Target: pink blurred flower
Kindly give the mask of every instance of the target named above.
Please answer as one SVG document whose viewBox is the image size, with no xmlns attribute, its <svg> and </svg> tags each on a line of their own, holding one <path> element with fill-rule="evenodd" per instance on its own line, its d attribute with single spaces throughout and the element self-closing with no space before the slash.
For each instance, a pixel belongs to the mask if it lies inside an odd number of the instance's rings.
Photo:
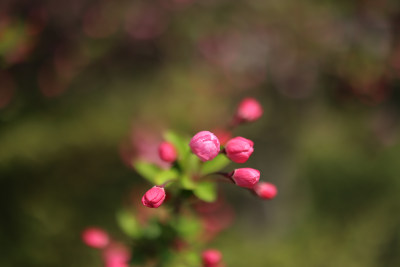
<svg viewBox="0 0 400 267">
<path fill-rule="evenodd" d="M 166 142 L 162 142 L 159 147 L 159 155 L 162 160 L 170 163 L 174 162 L 177 158 L 177 152 L 175 148 L 172 143 Z"/>
<path fill-rule="evenodd" d="M 108 246 L 108 247 L 104 249 L 103 254 L 102 254 L 105 265 L 105 267 L 129 267 L 128 263 L 131 257 L 130 253 L 128 249 L 125 245 L 118 243 L 113 243 Z"/>
<path fill-rule="evenodd" d="M 277 190 L 276 186 L 270 183 L 264 182 L 260 182 L 254 186 L 254 190 L 259 197 L 264 199 L 268 199 L 269 200 L 274 198 L 277 194 Z"/>
<path fill-rule="evenodd" d="M 236 117 L 242 121 L 250 122 L 258 119 L 262 116 L 263 112 L 262 106 L 260 104 L 256 99 L 252 98 L 246 98 L 241 101 L 239 105 L 236 113 Z"/>
<path fill-rule="evenodd" d="M 86 229 L 82 232 L 82 239 L 84 243 L 88 246 L 95 248 L 102 248 L 106 247 L 109 243 L 109 237 L 107 233 L 103 230 L 99 228 L 95 227 L 91 227 Z"/>
<path fill-rule="evenodd" d="M 222 260 L 222 256 L 221 252 L 215 249 L 207 249 L 209 250 L 205 250 L 202 254 L 203 267 L 217 267 L 218 265 Z"/>
</svg>

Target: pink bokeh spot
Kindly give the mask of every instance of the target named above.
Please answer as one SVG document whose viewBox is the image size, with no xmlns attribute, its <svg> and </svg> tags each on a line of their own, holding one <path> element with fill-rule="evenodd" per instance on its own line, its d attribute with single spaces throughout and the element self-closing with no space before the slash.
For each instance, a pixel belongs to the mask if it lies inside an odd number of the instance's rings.
<svg viewBox="0 0 400 267">
<path fill-rule="evenodd" d="M 276 186 L 270 183 L 264 182 L 260 182 L 254 186 L 254 190 L 256 193 L 260 198 L 269 200 L 275 198 L 277 194 L 277 190 Z"/>
<path fill-rule="evenodd" d="M 84 243 L 88 246 L 95 248 L 102 248 L 106 247 L 109 243 L 109 237 L 107 233 L 103 230 L 99 228 L 95 227 L 91 227 L 86 229 L 85 229 L 82 234 L 82 239 Z"/>
</svg>

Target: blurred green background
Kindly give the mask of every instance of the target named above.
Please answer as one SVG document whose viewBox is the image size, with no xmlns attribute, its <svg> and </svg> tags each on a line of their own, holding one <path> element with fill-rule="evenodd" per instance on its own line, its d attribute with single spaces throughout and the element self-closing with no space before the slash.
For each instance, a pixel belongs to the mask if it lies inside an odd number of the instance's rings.
<svg viewBox="0 0 400 267">
<path fill-rule="evenodd" d="M 117 236 L 122 236 L 114 217 L 117 208 L 131 199 L 132 190 L 141 195 L 144 182 L 122 159 L 129 151 L 135 131 L 159 133 L 168 128 L 192 134 L 200 130 L 217 128 L 227 124 L 237 104 L 243 97 L 252 96 L 260 100 L 266 110 L 263 118 L 234 132 L 255 141 L 255 152 L 247 165 L 261 170 L 263 180 L 275 183 L 279 190 L 278 198 L 269 202 L 263 202 L 237 188 L 227 185 L 222 186 L 237 213 L 235 223 L 210 245 L 221 249 L 228 267 L 302 266 L 335 267 L 400 266 L 400 2 L 396 0 L 321 1 L 267 0 L 192 0 L 100 1 L 82 0 L 54 1 L 2 0 L 0 4 L 0 212 L 0 266 L 102 266 L 97 251 L 85 247 L 80 240 L 81 229 L 89 225 L 99 225 Z"/>
</svg>

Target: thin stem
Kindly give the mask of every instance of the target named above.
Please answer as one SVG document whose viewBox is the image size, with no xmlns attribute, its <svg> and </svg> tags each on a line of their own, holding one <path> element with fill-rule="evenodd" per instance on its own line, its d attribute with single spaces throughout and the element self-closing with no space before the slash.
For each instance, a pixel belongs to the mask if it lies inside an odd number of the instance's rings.
<svg viewBox="0 0 400 267">
<path fill-rule="evenodd" d="M 231 121 L 226 128 L 231 131 L 233 130 L 242 123 L 243 123 L 243 120 L 242 120 L 235 115 L 232 119 Z"/>
<path fill-rule="evenodd" d="M 218 180 L 222 182 L 227 182 L 235 184 L 234 180 L 232 178 L 232 171 L 231 173 L 221 172 L 214 172 L 216 173 L 211 173 L 204 176 L 203 177 L 215 175 L 223 176 L 221 178 L 220 176 Z"/>
<path fill-rule="evenodd" d="M 162 184 L 161 185 L 157 185 L 157 187 L 165 188 L 166 185 L 170 183 L 175 181 L 177 179 L 171 179 L 169 180 L 168 180 Z"/>
</svg>

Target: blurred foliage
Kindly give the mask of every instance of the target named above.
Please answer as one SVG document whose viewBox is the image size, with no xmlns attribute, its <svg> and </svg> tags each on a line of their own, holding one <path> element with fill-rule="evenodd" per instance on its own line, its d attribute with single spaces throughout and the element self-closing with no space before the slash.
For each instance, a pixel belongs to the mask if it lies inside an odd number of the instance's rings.
<svg viewBox="0 0 400 267">
<path fill-rule="evenodd" d="M 248 164 L 260 169 L 264 178 L 277 184 L 280 196 L 267 204 L 223 184 L 222 189 L 237 210 L 235 226 L 213 244 L 223 251 L 227 266 L 311 266 L 388 267 L 400 265 L 400 146 L 399 137 L 400 81 L 400 2 L 396 0 L 321 1 L 263 0 L 238 1 L 216 0 L 87 1 L 6 0 L 0 2 L 0 247 L 2 254 L 0 266 L 102 266 L 97 253 L 81 244 L 80 233 L 86 225 L 97 225 L 109 229 L 114 236 L 123 237 L 117 225 L 128 218 L 121 215 L 115 220 L 116 207 L 126 204 L 144 193 L 141 181 L 132 169 L 124 165 L 121 156 L 126 146 L 132 146 L 136 131 L 157 132 L 168 127 L 193 133 L 206 127 L 225 125 L 240 97 L 251 95 L 260 99 L 267 111 L 262 120 L 234 134 L 247 136 L 256 142 L 255 155 Z M 197 255 L 186 255 L 193 260 Z"/>
</svg>

